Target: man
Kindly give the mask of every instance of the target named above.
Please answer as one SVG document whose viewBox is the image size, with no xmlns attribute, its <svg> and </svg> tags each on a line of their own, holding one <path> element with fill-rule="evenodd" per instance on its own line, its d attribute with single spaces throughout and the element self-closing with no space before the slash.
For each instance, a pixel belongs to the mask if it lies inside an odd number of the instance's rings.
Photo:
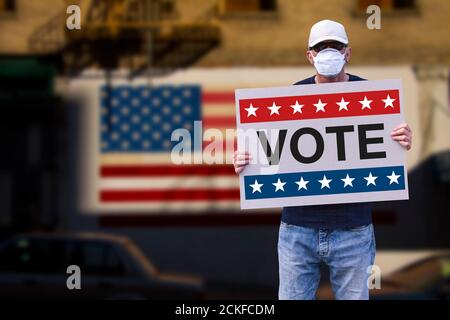
<svg viewBox="0 0 450 320">
<path fill-rule="evenodd" d="M 279 269 L 279 299 L 314 299 L 320 279 L 320 264 L 324 263 L 329 267 L 331 284 L 336 299 L 359 299 L 364 300 L 369 298 L 369 290 L 367 284 L 368 268 L 374 264 L 375 250 L 375 240 L 371 214 L 371 207 L 369 203 L 343 204 L 285 207 L 282 212 L 278 243 Z M 298 82 L 294 85 L 365 80 L 357 76 L 345 73 L 344 66 L 351 58 L 351 49 L 348 45 L 348 39 L 344 26 L 334 21 L 324 20 L 315 24 L 311 29 L 306 57 L 316 70 L 316 75 Z M 411 130 L 407 124 L 403 123 L 392 130 L 391 137 L 407 150 L 411 149 Z M 251 159 L 251 155 L 245 151 L 236 151 L 234 155 L 234 166 L 237 174 L 242 172 Z"/>
</svg>

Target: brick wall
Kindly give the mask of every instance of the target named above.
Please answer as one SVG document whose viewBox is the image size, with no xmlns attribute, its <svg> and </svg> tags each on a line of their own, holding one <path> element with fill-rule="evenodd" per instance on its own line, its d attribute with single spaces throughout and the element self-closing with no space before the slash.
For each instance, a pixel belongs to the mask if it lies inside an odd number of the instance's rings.
<svg viewBox="0 0 450 320">
<path fill-rule="evenodd" d="M 200 61 L 199 66 L 226 66 L 245 65 L 280 66 L 306 64 L 305 51 L 309 30 L 312 24 L 321 19 L 328 18 L 342 22 L 346 26 L 353 49 L 352 65 L 399 64 L 442 64 L 446 65 L 450 63 L 450 38 L 448 34 L 448 16 L 450 12 L 450 1 L 442 0 L 417 0 L 417 10 L 403 14 L 382 12 L 381 30 L 369 30 L 366 26 L 367 15 L 363 12 L 357 13 L 357 0 L 317 0 L 313 1 L 301 0 L 278 0 L 276 11 L 268 14 L 224 15 L 212 18 L 222 27 L 223 41 L 220 47 L 212 51 Z M 0 53 L 20 53 L 27 52 L 27 39 L 34 28 L 48 20 L 64 7 L 64 0 L 43 0 L 37 1 L 17 0 L 17 12 L 14 16 L 0 17 Z M 210 10 L 220 0 L 178 0 L 176 5 L 180 20 L 189 21 L 197 19 Z"/>
</svg>

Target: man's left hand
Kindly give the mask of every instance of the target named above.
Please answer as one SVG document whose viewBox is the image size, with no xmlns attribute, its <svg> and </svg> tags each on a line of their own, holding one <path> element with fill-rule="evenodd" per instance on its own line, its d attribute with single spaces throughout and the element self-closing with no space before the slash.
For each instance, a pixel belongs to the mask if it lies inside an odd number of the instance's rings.
<svg viewBox="0 0 450 320">
<path fill-rule="evenodd" d="M 402 123 L 394 128 L 391 134 L 392 139 L 396 141 L 401 145 L 407 150 L 410 150 L 412 146 L 412 132 L 410 128 L 407 123 Z"/>
</svg>

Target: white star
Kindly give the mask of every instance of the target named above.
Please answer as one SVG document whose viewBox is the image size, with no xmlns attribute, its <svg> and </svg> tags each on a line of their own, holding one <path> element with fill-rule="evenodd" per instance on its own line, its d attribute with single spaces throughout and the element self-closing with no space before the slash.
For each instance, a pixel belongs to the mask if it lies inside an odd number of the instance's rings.
<svg viewBox="0 0 450 320">
<path fill-rule="evenodd" d="M 258 108 L 256 108 L 251 105 L 253 104 L 250 104 L 249 108 L 245 108 L 246 111 L 248 112 L 247 117 L 251 116 L 249 115 L 254 115 L 256 118 L 256 110 L 260 109 Z"/>
<path fill-rule="evenodd" d="M 320 98 L 318 102 L 319 103 L 313 104 L 316 108 L 316 113 L 320 111 L 326 112 L 325 111 L 325 109 L 324 108 L 327 103 L 322 103 Z"/>
<path fill-rule="evenodd" d="M 344 110 L 344 109 L 348 111 L 347 105 L 351 102 L 347 101 L 345 101 L 342 96 L 340 103 L 339 101 L 338 103 L 337 101 L 337 105 L 339 106 L 339 110 L 338 111 Z"/>
<path fill-rule="evenodd" d="M 386 177 L 390 179 L 390 183 L 388 184 L 390 184 L 394 183 L 399 184 L 398 179 L 400 176 L 401 175 L 396 175 L 394 171 L 391 172 L 393 173 L 389 176 Z"/>
<path fill-rule="evenodd" d="M 295 182 L 295 183 L 299 185 L 298 190 L 303 189 L 307 190 L 307 186 L 306 185 L 310 182 L 305 180 L 304 180 L 302 176 L 300 180 Z"/>
<path fill-rule="evenodd" d="M 271 110 L 271 111 L 270 115 L 275 114 L 275 113 L 279 115 L 279 110 L 281 107 L 282 106 L 277 106 L 275 103 L 274 101 L 271 107 L 266 107 Z"/>
<path fill-rule="evenodd" d="M 368 177 L 364 177 L 365 180 L 366 178 L 367 184 L 366 186 L 369 186 L 371 184 L 376 185 L 375 180 L 379 177 L 375 176 L 372 176 L 371 172 L 370 172 Z"/>
<path fill-rule="evenodd" d="M 332 181 L 331 179 L 327 179 L 325 175 L 324 176 L 322 180 L 319 180 L 317 181 L 321 183 L 321 188 L 322 190 L 325 186 L 326 187 L 330 189 L 330 185 L 328 184 Z"/>
<path fill-rule="evenodd" d="M 127 96 L 128 98 L 129 93 L 127 89 L 123 89 L 121 92 L 122 97 L 126 98 Z"/>
<path fill-rule="evenodd" d="M 302 108 L 304 105 L 298 103 L 297 99 L 296 102 L 293 106 L 292 104 L 291 106 L 293 109 L 293 114 L 298 113 L 296 112 L 302 113 Z"/>
<path fill-rule="evenodd" d="M 349 185 L 349 186 L 353 187 L 352 182 L 355 178 L 350 178 L 348 174 L 347 173 L 346 178 L 342 179 L 341 179 L 344 183 L 344 188 Z"/>
<path fill-rule="evenodd" d="M 362 110 L 364 110 L 366 108 L 371 109 L 370 102 L 371 104 L 372 100 L 368 100 L 366 96 L 365 95 L 364 100 L 360 101 L 359 101 L 362 105 Z"/>
<path fill-rule="evenodd" d="M 256 191 L 260 193 L 261 193 L 261 188 L 263 185 L 264 184 L 259 184 L 257 180 L 255 178 L 255 181 L 253 185 L 251 184 L 250 183 L 250 187 L 252 187 L 253 191 L 252 189 L 252 193 L 255 193 Z"/>
<path fill-rule="evenodd" d="M 396 99 L 394 99 L 390 98 L 389 94 L 388 94 L 386 99 L 382 99 L 382 100 L 385 104 L 385 108 L 387 108 L 389 106 L 393 108 L 394 108 L 393 103 Z"/>
<path fill-rule="evenodd" d="M 284 184 L 285 186 L 286 182 L 281 182 L 281 181 L 278 177 L 278 181 L 275 183 L 271 183 L 276 187 L 275 191 L 281 190 L 284 191 Z"/>
</svg>

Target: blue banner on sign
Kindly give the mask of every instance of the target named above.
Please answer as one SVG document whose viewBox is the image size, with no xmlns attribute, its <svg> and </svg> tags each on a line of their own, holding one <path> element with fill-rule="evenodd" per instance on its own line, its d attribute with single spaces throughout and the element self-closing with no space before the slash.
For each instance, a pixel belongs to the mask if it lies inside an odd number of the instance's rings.
<svg viewBox="0 0 450 320">
<path fill-rule="evenodd" d="M 271 198 L 292 197 L 323 195 L 332 194 L 355 193 L 361 193 L 378 191 L 405 190 L 404 166 L 391 166 L 387 167 L 365 168 L 323 171 L 303 172 L 279 174 L 267 175 L 253 175 L 244 177 L 245 189 L 245 196 L 246 200 Z"/>
</svg>

